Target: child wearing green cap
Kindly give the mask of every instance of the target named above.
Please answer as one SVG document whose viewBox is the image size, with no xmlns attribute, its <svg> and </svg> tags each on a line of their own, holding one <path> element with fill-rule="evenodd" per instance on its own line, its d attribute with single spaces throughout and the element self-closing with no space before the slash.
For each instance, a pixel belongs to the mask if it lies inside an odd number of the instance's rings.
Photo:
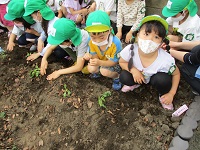
<svg viewBox="0 0 200 150">
<path fill-rule="evenodd" d="M 172 35 L 167 36 L 169 37 L 170 41 L 182 42 L 187 41 L 195 41 L 200 40 L 200 19 L 198 15 L 197 14 L 198 8 L 196 2 L 193 0 L 168 0 L 167 5 L 163 8 L 162 12 L 163 16 L 168 17 L 166 20 L 168 23 L 170 27 L 169 30 L 170 31 Z"/>
<path fill-rule="evenodd" d="M 121 69 L 118 63 L 119 58 L 118 55 L 120 52 L 122 48 L 120 40 L 114 35 L 110 24 L 110 19 L 107 13 L 103 11 L 99 10 L 98 10 L 89 14 L 89 15 L 86 21 L 86 28 L 85 28 L 89 33 L 90 37 L 89 46 L 89 51 L 85 54 L 84 58 L 85 60 L 89 60 L 88 67 L 88 71 L 93 74 L 91 74 L 91 77 L 94 78 L 99 77 L 100 73 L 102 75 L 113 79 L 113 83 L 112 86 L 114 90 L 118 90 L 121 89 L 121 84 L 119 81 L 119 73 Z"/>
<path fill-rule="evenodd" d="M 32 48 L 31 46 L 30 50 L 36 50 L 35 41 L 40 35 L 42 32 L 43 31 L 41 26 L 39 23 L 35 23 L 31 17 L 23 17 L 24 11 L 25 13 L 24 6 L 24 0 L 13 0 L 11 1 L 10 1 L 7 7 L 7 12 L 4 17 L 6 20 L 13 21 L 14 23 L 14 27 L 11 34 L 9 38 L 9 41 L 7 46 L 7 50 L 12 51 L 15 45 L 14 40 L 15 42 L 15 40 L 17 36 L 17 41 L 19 46 L 22 47 L 26 46 L 29 42 L 33 43 Z"/>
<path fill-rule="evenodd" d="M 54 51 L 55 47 L 59 46 L 62 47 L 61 51 L 66 51 L 74 61 L 76 61 L 75 65 L 72 66 L 68 68 L 58 70 L 47 76 L 47 80 L 57 79 L 60 75 L 73 73 L 81 71 L 83 69 L 85 61 L 83 58 L 88 48 L 88 40 L 89 36 L 87 32 L 85 30 L 77 28 L 75 23 L 71 20 L 65 18 L 61 18 L 56 21 L 53 26 L 53 31 L 55 32 L 51 32 L 51 36 L 50 34 L 48 38 L 48 43 L 52 45 L 47 49 L 47 50 L 44 55 L 41 62 L 41 66 L 40 71 L 41 75 L 47 74 L 46 73 L 47 66 L 48 64 L 47 59 L 52 52 Z"/>
<path fill-rule="evenodd" d="M 46 5 L 46 1 L 44 0 L 35 0 L 33 1 L 29 0 L 25 5 L 25 11 L 24 16 L 31 16 L 36 22 L 41 23 L 42 26 L 44 31 L 43 31 L 38 39 L 37 43 L 37 47 L 38 53 L 34 53 L 26 59 L 32 61 L 36 59 L 40 56 L 43 56 L 45 52 L 51 45 L 46 42 L 46 39 L 49 34 L 51 34 L 51 32 L 54 32 L 53 27 L 54 22 L 60 18 L 55 17 L 55 15 L 53 11 Z M 63 57 L 63 55 L 67 56 L 67 54 L 65 51 L 61 51 L 62 48 L 59 46 L 57 46 L 54 51 L 54 53 L 58 58 Z"/>
<path fill-rule="evenodd" d="M 166 21 L 159 16 L 155 15 L 151 15 L 153 16 L 148 16 L 142 19 L 138 29 L 133 34 L 133 42 L 136 38 L 137 43 L 134 43 L 127 46 L 121 51 L 119 63 L 122 69 L 123 69 L 120 75 L 120 81 L 123 85 L 122 92 L 132 91 L 143 84 L 150 84 L 158 90 L 159 94 L 159 100 L 162 105 L 165 109 L 173 110 L 173 103 L 172 105 L 173 98 L 176 93 L 178 86 L 180 78 L 180 73 L 178 68 L 176 67 L 174 58 L 160 47 L 165 42 L 170 42 L 166 38 L 168 29 L 168 25 Z"/>
</svg>

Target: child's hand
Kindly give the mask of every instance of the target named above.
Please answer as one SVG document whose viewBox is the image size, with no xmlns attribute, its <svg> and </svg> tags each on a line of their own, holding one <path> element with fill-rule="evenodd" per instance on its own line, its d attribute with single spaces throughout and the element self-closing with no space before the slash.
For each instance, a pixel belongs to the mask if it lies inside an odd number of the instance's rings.
<svg viewBox="0 0 200 150">
<path fill-rule="evenodd" d="M 92 59 L 90 59 L 89 64 L 92 66 L 100 66 L 100 60 L 96 58 Z"/>
<path fill-rule="evenodd" d="M 141 84 L 144 83 L 144 79 L 143 75 L 139 70 L 135 69 L 131 69 L 131 72 L 135 83 Z"/>
<path fill-rule="evenodd" d="M 48 65 L 48 63 L 46 59 L 42 59 L 40 70 L 40 74 L 42 75 L 46 74 L 46 70 Z"/>
<path fill-rule="evenodd" d="M 60 75 L 59 71 L 54 71 L 52 74 L 48 75 L 46 79 L 48 80 L 52 80 L 58 78 L 61 74 Z"/>
<path fill-rule="evenodd" d="M 132 38 L 132 32 L 130 30 L 126 35 L 125 43 L 126 41 L 126 43 L 130 43 L 130 41 Z"/>
<path fill-rule="evenodd" d="M 31 61 L 32 61 L 36 59 L 40 56 L 40 53 L 35 53 L 31 54 L 29 57 L 28 56 L 26 60 Z"/>
<path fill-rule="evenodd" d="M 83 58 L 83 59 L 88 60 L 89 60 L 93 57 L 92 56 L 90 53 L 86 53 Z"/>
<path fill-rule="evenodd" d="M 14 48 L 15 44 L 14 42 L 9 42 L 7 46 L 7 50 L 9 51 L 13 51 L 13 46 Z"/>
<path fill-rule="evenodd" d="M 161 99 L 162 103 L 168 105 L 172 103 L 174 95 L 170 93 L 167 93 L 163 95 L 162 94 Z"/>
</svg>

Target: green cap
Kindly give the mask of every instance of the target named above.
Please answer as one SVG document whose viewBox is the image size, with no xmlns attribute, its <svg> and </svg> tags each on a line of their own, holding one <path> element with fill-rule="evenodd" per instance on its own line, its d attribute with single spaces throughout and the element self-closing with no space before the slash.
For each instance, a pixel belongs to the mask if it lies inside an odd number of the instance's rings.
<svg viewBox="0 0 200 150">
<path fill-rule="evenodd" d="M 176 15 L 180 12 L 186 9 L 189 11 L 190 16 L 193 16 L 191 17 L 195 16 L 196 13 L 197 15 L 198 8 L 196 2 L 193 0 L 169 0 L 167 4 L 162 10 L 162 15 L 166 17 L 171 17 Z"/>
<path fill-rule="evenodd" d="M 17 18 L 22 18 L 26 21 L 31 24 L 35 23 L 33 19 L 31 18 L 33 17 L 28 16 L 30 17 L 23 17 L 25 10 L 24 5 L 24 1 L 26 0 L 11 0 L 7 6 L 7 12 L 4 16 L 5 19 L 11 21 L 16 19 Z"/>
<path fill-rule="evenodd" d="M 110 30 L 111 26 L 110 22 L 110 18 L 106 12 L 100 10 L 96 10 L 98 11 L 95 11 L 89 14 L 87 19 L 86 22 L 86 26 L 85 30 L 87 30 L 89 32 L 103 32 L 109 30 Z"/>
<path fill-rule="evenodd" d="M 45 20 L 52 20 L 55 16 L 54 12 L 46 5 L 46 1 L 44 0 L 27 0 L 27 3 L 25 5 L 25 11 L 24 16 L 28 16 L 32 14 L 32 13 L 36 11 L 40 11 L 40 12 L 42 16 Z"/>
<path fill-rule="evenodd" d="M 151 21 L 159 21 L 164 27 L 167 33 L 168 31 L 168 24 L 166 20 L 162 18 L 158 15 L 151 15 L 144 17 L 141 21 L 138 27 L 139 28 L 145 23 Z"/>
<path fill-rule="evenodd" d="M 76 46 L 77 46 L 81 43 L 82 39 L 81 32 L 79 28 L 77 28 L 75 23 L 74 22 L 74 21 L 64 18 L 61 18 L 61 19 L 56 20 L 51 31 L 50 35 L 49 35 L 47 40 L 49 44 L 54 45 L 58 45 L 65 41 L 65 40 L 69 40 Z"/>
</svg>

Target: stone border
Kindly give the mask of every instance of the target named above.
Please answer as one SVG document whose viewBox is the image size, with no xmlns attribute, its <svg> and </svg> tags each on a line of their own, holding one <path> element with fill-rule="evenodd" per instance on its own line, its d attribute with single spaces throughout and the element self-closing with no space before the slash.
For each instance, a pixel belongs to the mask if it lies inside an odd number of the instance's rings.
<svg viewBox="0 0 200 150">
<path fill-rule="evenodd" d="M 180 124 L 175 132 L 174 136 L 175 136 L 172 140 L 169 146 L 169 149 L 167 150 L 188 150 L 189 146 L 189 142 L 188 141 L 192 138 L 194 131 L 198 126 L 197 122 L 200 121 L 200 96 L 196 96 L 194 99 L 194 101 L 190 104 L 189 108 L 186 112 L 183 118 L 182 119 Z"/>
</svg>

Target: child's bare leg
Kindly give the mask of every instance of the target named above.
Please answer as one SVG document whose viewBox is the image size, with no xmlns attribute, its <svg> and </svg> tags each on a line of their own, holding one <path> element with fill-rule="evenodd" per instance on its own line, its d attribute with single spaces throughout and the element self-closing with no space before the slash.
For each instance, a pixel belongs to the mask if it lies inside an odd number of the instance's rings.
<svg viewBox="0 0 200 150">
<path fill-rule="evenodd" d="M 114 78 L 118 78 L 119 76 L 120 75 L 116 72 L 111 71 L 107 69 L 101 68 L 100 71 L 103 76 L 108 77 L 114 79 Z"/>
<path fill-rule="evenodd" d="M 92 66 L 88 64 L 88 71 L 91 73 L 98 73 L 99 71 L 99 67 L 97 66 Z"/>
</svg>

